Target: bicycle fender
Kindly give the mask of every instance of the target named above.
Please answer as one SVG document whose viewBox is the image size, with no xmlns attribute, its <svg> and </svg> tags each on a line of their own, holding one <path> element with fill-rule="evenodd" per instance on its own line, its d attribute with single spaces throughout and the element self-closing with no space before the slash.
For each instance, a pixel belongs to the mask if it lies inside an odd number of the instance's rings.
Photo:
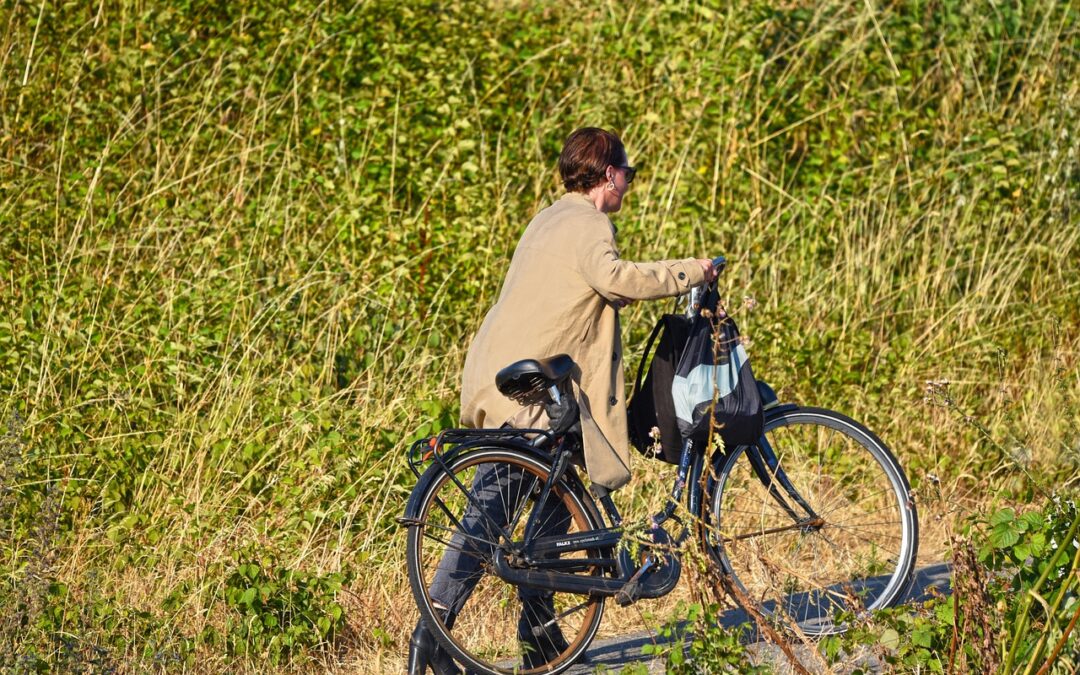
<svg viewBox="0 0 1080 675">
<path fill-rule="evenodd" d="M 765 425 L 767 426 L 771 420 L 777 417 L 800 409 L 799 405 L 791 403 L 785 403 L 773 406 L 765 410 L 764 413 Z"/>
<path fill-rule="evenodd" d="M 528 456 L 549 468 L 554 460 L 551 454 L 533 446 L 523 439 L 479 439 L 473 442 L 462 443 L 440 457 L 441 463 L 448 464 L 472 452 L 494 448 L 512 450 Z M 409 528 L 420 525 L 420 513 L 422 498 L 431 485 L 444 471 L 443 467 L 436 461 L 425 470 L 411 492 L 402 517 L 398 519 L 399 524 Z M 563 479 L 571 489 L 586 497 L 588 502 L 592 503 L 582 481 L 576 472 L 569 471 L 564 474 Z"/>
</svg>

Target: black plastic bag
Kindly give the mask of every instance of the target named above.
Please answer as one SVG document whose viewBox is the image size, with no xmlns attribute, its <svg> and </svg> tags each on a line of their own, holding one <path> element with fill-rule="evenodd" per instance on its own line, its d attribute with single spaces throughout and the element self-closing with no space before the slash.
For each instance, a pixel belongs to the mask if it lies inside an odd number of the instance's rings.
<svg viewBox="0 0 1080 675">
<path fill-rule="evenodd" d="M 680 436 L 700 444 L 707 439 L 710 426 L 710 409 L 715 423 L 715 430 L 723 439 L 726 448 L 753 443 L 761 436 L 764 422 L 761 396 L 735 322 L 720 308 L 717 290 L 709 288 L 701 300 L 701 309 L 691 323 L 686 341 L 680 352 L 672 383 L 672 399 Z"/>
</svg>

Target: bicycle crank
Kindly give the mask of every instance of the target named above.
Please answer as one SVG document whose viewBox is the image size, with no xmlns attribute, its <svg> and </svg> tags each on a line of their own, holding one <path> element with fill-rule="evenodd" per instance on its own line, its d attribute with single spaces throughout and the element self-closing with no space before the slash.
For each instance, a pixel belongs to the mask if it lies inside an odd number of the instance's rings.
<svg viewBox="0 0 1080 675">
<path fill-rule="evenodd" d="M 646 551 L 644 562 L 636 570 L 615 595 L 616 603 L 623 607 L 629 605 L 640 599 L 650 599 L 664 596 L 675 588 L 681 575 L 681 563 L 674 553 L 674 549 L 669 535 L 661 527 L 649 531 L 653 542 L 643 546 Z M 629 552 L 624 549 L 620 554 L 620 567 L 630 570 L 632 563 Z"/>
<path fill-rule="evenodd" d="M 530 587 L 549 591 L 608 597 L 618 595 L 617 601 L 621 604 L 629 604 L 639 599 L 661 597 L 674 589 L 681 575 L 681 564 L 673 553 L 674 549 L 669 536 L 663 529 L 658 528 L 650 531 L 652 543 L 643 545 L 645 560 L 640 564 L 635 564 L 626 548 L 620 551 L 617 565 L 620 573 L 618 578 L 562 572 L 538 566 L 522 566 L 519 557 L 502 549 L 495 550 L 492 561 L 492 570 L 496 576 L 512 585 Z M 550 564 L 559 564 L 559 561 L 546 561 Z M 533 563 L 540 566 L 545 562 Z"/>
</svg>

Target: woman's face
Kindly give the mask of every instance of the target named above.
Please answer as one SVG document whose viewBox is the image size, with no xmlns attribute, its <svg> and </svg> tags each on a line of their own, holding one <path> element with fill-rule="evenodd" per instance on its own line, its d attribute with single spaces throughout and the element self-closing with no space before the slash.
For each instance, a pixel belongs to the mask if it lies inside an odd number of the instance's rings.
<svg viewBox="0 0 1080 675">
<path fill-rule="evenodd" d="M 609 180 L 607 185 L 610 189 L 605 190 L 605 212 L 612 213 L 619 211 L 621 207 L 623 198 L 628 191 L 636 170 L 625 161 L 619 166 L 609 165 L 606 174 Z"/>
</svg>

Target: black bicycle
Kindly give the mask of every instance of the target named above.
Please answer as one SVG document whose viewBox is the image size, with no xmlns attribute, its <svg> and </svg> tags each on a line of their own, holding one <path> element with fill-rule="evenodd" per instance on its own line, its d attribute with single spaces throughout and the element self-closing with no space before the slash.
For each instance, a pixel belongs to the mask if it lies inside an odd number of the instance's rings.
<svg viewBox="0 0 1080 675">
<path fill-rule="evenodd" d="M 444 648 L 469 670 L 484 673 L 560 673 L 581 658 L 598 632 L 607 597 L 623 605 L 673 591 L 680 577 L 680 547 L 691 534 L 766 619 L 815 637 L 845 631 L 839 614 L 889 607 L 902 599 L 913 578 L 918 542 L 917 512 L 905 474 L 885 444 L 863 425 L 835 411 L 780 403 L 767 385 L 760 384 L 766 404 L 764 433 L 757 442 L 711 455 L 685 442 L 669 499 L 663 510 L 630 536 L 608 492 L 597 486 L 586 487 L 570 459 L 580 450 L 580 436 L 537 429 L 450 429 L 411 445 L 407 459 L 418 480 L 400 522 L 407 527 L 407 571 L 420 613 Z M 570 406 L 571 358 L 563 355 L 511 364 L 496 377 L 500 392 L 519 401 Z M 683 499 L 691 521 L 688 525 L 676 510 Z M 459 594 L 447 602 L 447 579 Z M 664 527 L 673 524 L 681 529 L 673 537 Z M 522 640 L 522 625 L 529 627 L 531 639 Z"/>
</svg>

